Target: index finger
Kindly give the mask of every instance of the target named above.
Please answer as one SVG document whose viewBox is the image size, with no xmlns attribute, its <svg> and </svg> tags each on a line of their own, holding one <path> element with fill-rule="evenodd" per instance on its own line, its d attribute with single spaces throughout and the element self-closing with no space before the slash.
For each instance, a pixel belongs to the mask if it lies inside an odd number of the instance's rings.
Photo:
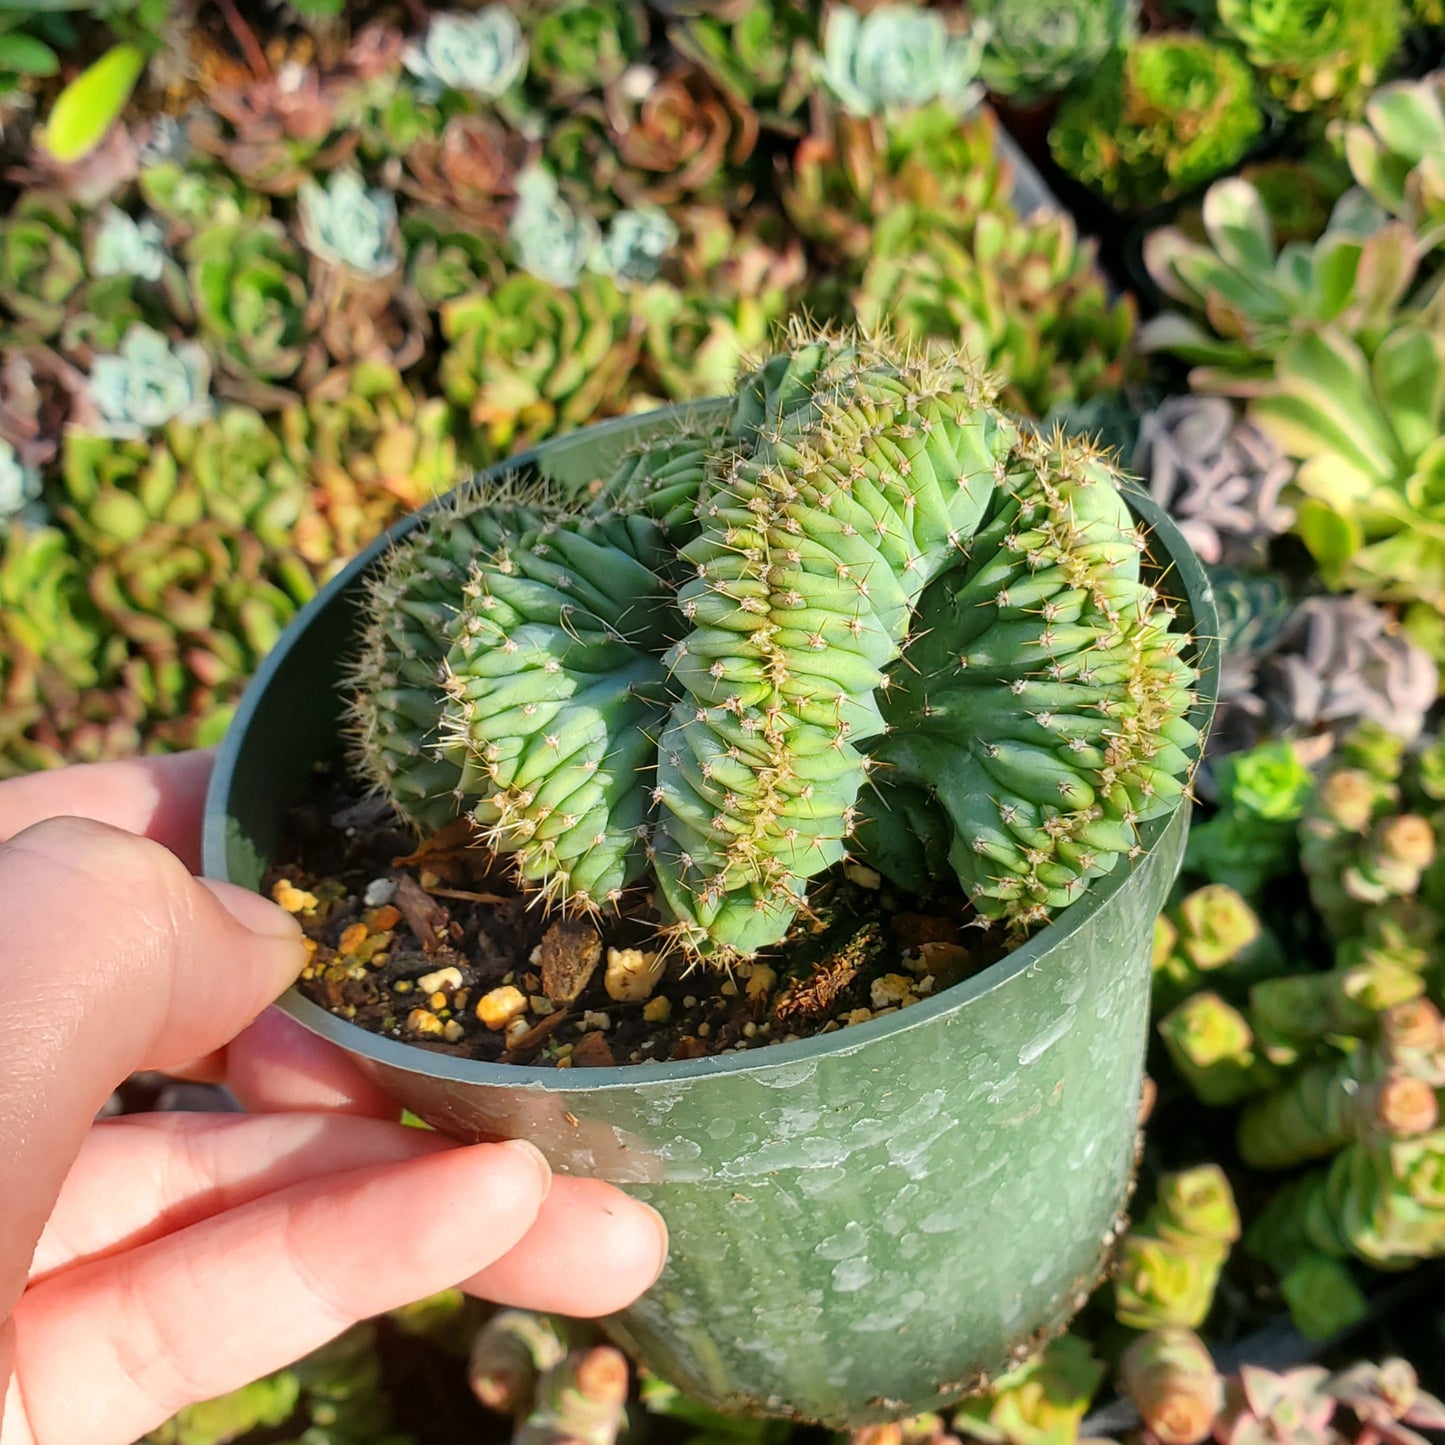
<svg viewBox="0 0 1445 1445">
<path fill-rule="evenodd" d="M 59 816 L 83 817 L 153 839 L 174 853 L 194 872 L 199 871 L 201 820 L 213 758 L 211 750 L 78 765 L 28 775 L 0 782 L 0 844 L 36 823 Z"/>
</svg>

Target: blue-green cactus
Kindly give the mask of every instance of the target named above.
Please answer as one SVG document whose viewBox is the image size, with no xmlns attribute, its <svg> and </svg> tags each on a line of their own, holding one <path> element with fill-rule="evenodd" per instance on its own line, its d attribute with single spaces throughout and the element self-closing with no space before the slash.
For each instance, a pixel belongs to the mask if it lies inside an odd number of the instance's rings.
<svg viewBox="0 0 1445 1445">
<path fill-rule="evenodd" d="M 570 908 L 609 904 L 650 866 L 663 922 L 691 953 L 726 960 L 782 941 L 816 877 L 853 852 L 915 889 L 942 876 L 964 886 L 983 920 L 1005 920 L 1013 936 L 1079 898 L 1089 882 L 1138 850 L 1138 825 L 1178 802 L 1198 738 L 1187 719 L 1194 680 L 1170 607 L 1142 576 L 1143 543 L 1107 463 L 1087 446 L 1025 436 L 997 409 L 987 380 L 960 356 L 909 357 L 874 341 L 795 335 L 793 348 L 742 380 L 732 408 L 717 425 L 682 422 L 628 453 L 579 512 L 480 509 L 474 495 L 397 551 L 373 585 L 355 708 L 361 768 L 424 828 L 469 810 L 494 850 L 511 858 L 522 881 Z"/>
</svg>

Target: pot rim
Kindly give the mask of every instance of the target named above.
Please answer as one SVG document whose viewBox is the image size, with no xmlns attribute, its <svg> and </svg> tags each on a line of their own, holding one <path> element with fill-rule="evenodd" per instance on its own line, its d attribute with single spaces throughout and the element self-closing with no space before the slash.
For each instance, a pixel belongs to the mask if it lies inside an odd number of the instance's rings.
<svg viewBox="0 0 1445 1445">
<path fill-rule="evenodd" d="M 1085 922 L 1119 896 L 1130 875 L 1126 859 L 1113 872 L 1095 881 L 1084 898 L 1022 944 L 968 979 L 884 1017 L 790 1042 L 684 1060 L 664 1060 L 567 1069 L 487 1062 L 435 1052 L 367 1030 L 326 1010 L 292 987 L 275 1003 L 304 1027 L 355 1055 L 388 1068 L 471 1085 L 538 1090 L 567 1095 L 673 1086 L 718 1074 L 757 1073 L 806 1064 L 823 1055 L 849 1054 L 880 1040 L 929 1024 L 1004 986 L 1070 938 Z M 266 699 L 274 676 L 316 616 L 356 582 L 375 560 L 446 501 L 447 492 L 399 520 L 354 557 L 296 614 L 248 684 L 220 746 L 207 789 L 202 831 L 202 873 L 209 878 L 228 879 L 229 800 L 233 793 L 243 740 Z M 1124 497 L 1180 578 L 1182 599 L 1193 614 L 1198 681 L 1192 713 L 1206 731 L 1217 699 L 1219 654 L 1218 635 L 1198 636 L 1199 612 L 1212 616 L 1214 592 L 1208 574 L 1164 508 L 1126 477 Z M 709 412 L 728 403 L 722 398 L 606 420 L 550 440 L 460 481 L 488 479 L 537 464 L 555 446 L 585 436 L 600 440 L 637 429 L 641 421 Z M 1188 804 L 1187 794 L 1169 813 L 1144 824 L 1144 847 L 1152 851 Z"/>
</svg>

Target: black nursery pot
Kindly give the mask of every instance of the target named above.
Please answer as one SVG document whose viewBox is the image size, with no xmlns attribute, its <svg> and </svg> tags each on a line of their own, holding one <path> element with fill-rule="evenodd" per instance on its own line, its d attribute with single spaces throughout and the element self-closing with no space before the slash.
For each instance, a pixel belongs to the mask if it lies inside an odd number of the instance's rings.
<svg viewBox="0 0 1445 1445">
<path fill-rule="evenodd" d="M 524 1137 L 539 1145 L 557 1171 L 609 1179 L 660 1209 L 671 1227 L 671 1257 L 663 1276 L 640 1302 L 607 1322 L 611 1333 L 659 1374 L 718 1408 L 850 1426 L 930 1409 L 963 1395 L 1068 1321 L 1106 1267 L 1133 1176 L 1148 1011 L 1152 924 L 1178 871 L 1188 827 L 1187 805 L 1146 828 L 1142 858 L 1095 882 L 1086 898 L 978 976 L 892 1015 L 802 1041 L 696 1060 L 563 1071 L 457 1059 L 364 1031 L 291 991 L 280 1003 L 296 1020 L 343 1048 L 405 1107 L 457 1139 Z M 362 553 L 294 620 L 248 690 L 219 754 L 206 806 L 205 872 L 256 889 L 281 845 L 287 812 L 311 787 L 317 765 L 339 757 L 342 661 L 352 649 L 359 583 L 384 549 L 419 523 L 413 515 Z M 605 423 L 543 446 L 491 474 L 533 471 L 575 491 L 604 473 L 621 450 L 677 414 L 662 412 Z M 1204 570 L 1172 525 L 1147 497 L 1130 493 L 1131 506 L 1152 532 L 1151 549 L 1196 638 L 1218 635 Z M 1201 661 L 1199 720 L 1212 710 L 1217 669 L 1208 643 Z"/>
</svg>

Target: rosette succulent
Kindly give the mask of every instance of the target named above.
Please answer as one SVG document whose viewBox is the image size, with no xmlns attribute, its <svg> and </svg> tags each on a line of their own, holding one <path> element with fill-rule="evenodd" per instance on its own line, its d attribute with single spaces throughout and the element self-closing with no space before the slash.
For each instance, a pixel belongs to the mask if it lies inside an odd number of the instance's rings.
<svg viewBox="0 0 1445 1445">
<path fill-rule="evenodd" d="M 1242 51 L 1249 62 L 1261 74 L 1268 94 L 1288 110 L 1353 114 L 1384 71 L 1401 38 L 1399 7 L 1370 0 L 1218 0 L 1217 15 L 1222 30 Z"/>
<path fill-rule="evenodd" d="M 1196 241 L 1172 226 L 1155 230 L 1144 241 L 1144 259 L 1152 279 L 1167 297 L 1193 314 L 1167 313 L 1145 324 L 1140 341 L 1148 349 L 1167 352 L 1195 365 L 1190 380 L 1195 389 L 1247 395 L 1273 375 L 1275 360 L 1291 337 L 1309 327 L 1329 324 L 1370 346 L 1395 322 L 1419 263 L 1419 247 L 1403 223 L 1382 224 L 1385 217 L 1356 191 L 1340 201 L 1323 236 L 1311 244 L 1296 242 L 1277 247 L 1273 221 L 1258 191 L 1242 178 L 1231 178 L 1211 186 L 1201 207 L 1205 239 Z"/>
<path fill-rule="evenodd" d="M 1436 327 L 1402 321 L 1369 353 L 1334 327 L 1302 333 L 1280 348 L 1273 377 L 1261 384 L 1249 412 L 1251 420 L 1301 463 L 1294 482 L 1302 496 L 1296 527 L 1331 588 L 1357 588 L 1379 598 L 1422 601 L 1445 612 L 1445 338 Z"/>
<path fill-rule="evenodd" d="M 1143 544 L 1107 464 L 1083 445 L 1023 435 L 998 409 L 979 370 L 956 353 L 910 359 L 873 342 L 799 336 L 791 349 L 742 382 L 722 441 L 679 477 L 676 438 L 662 434 L 655 464 L 673 522 L 666 536 L 644 509 L 615 507 L 607 485 L 591 516 L 517 518 L 472 496 L 398 554 L 374 582 L 367 654 L 356 670 L 357 757 L 370 778 L 425 827 L 470 812 L 524 880 L 568 908 L 599 908 L 650 867 L 666 923 L 691 953 L 722 959 L 755 953 L 785 937 L 814 878 L 853 851 L 904 886 L 925 887 L 942 857 L 919 861 L 913 813 L 933 817 L 950 840 L 946 871 L 980 912 L 1018 934 L 1071 903 L 1139 848 L 1138 824 L 1177 805 L 1197 742 L 1187 640 L 1142 567 Z M 443 577 L 445 601 L 409 604 L 414 579 Z M 638 497 L 653 462 L 632 455 L 624 491 Z M 696 486 L 693 518 L 674 515 Z"/>
<path fill-rule="evenodd" d="M 997 375 L 1007 404 L 1037 418 L 1056 405 L 1077 401 L 1121 383 L 1135 315 L 1129 300 L 1111 300 L 1106 281 L 1095 263 L 1093 243 L 1080 242 L 1070 217 L 1044 213 L 1021 219 L 987 212 L 978 217 L 966 242 L 949 234 L 946 216 L 899 206 L 874 232 L 873 255 L 854 300 L 857 323 L 872 330 L 886 324 L 907 342 L 938 340 L 961 347 Z"/>
<path fill-rule="evenodd" d="M 544 101 L 560 105 L 613 82 L 644 50 L 648 36 L 646 12 L 631 0 L 553 0 L 548 4 L 530 9 L 525 16 L 530 56 L 529 75 L 538 88 Z"/>
<path fill-rule="evenodd" d="M 423 40 L 408 47 L 402 59 L 407 68 L 429 91 L 455 90 L 492 101 L 504 95 L 525 73 L 528 57 L 526 40 L 516 16 L 504 4 L 492 3 L 473 14 L 446 12 L 433 15 Z"/>
<path fill-rule="evenodd" d="M 985 0 L 971 12 L 986 34 L 980 70 L 982 78 L 991 91 L 1027 105 L 1049 95 L 1061 93 L 1087 74 L 1113 50 L 1131 43 L 1136 23 L 1136 0 Z"/>
<path fill-rule="evenodd" d="M 1377 88 L 1367 101 L 1361 121 L 1344 131 L 1345 149 L 1354 178 L 1385 211 L 1407 222 L 1427 243 L 1438 244 L 1445 238 L 1445 71 L 1417 81 L 1398 82 Z"/>
<path fill-rule="evenodd" d="M 1263 128 L 1263 116 L 1254 97 L 1253 78 L 1247 66 L 1232 52 L 1204 38 L 1170 33 L 1148 36 L 1106 58 L 1063 103 L 1049 135 L 1053 158 L 1065 171 L 1124 209 L 1146 209 L 1181 195 L 1231 167 L 1242 158 Z"/>
<path fill-rule="evenodd" d="M 367 277 L 382 277 L 396 270 L 400 262 L 396 250 L 397 217 L 395 199 L 389 190 L 367 187 L 357 172 L 346 170 L 333 173 L 325 185 L 308 181 L 299 188 L 299 199 L 302 239 L 308 250 L 321 261 L 336 266 L 342 266 Z"/>
<path fill-rule="evenodd" d="M 563 198 L 553 177 L 541 167 L 531 167 L 517 175 L 515 185 L 518 199 L 509 226 L 509 237 L 518 264 L 529 274 L 558 287 L 573 287 L 602 242 L 598 224 L 587 214 L 578 212 Z"/>
<path fill-rule="evenodd" d="M 85 278 L 79 221 L 63 196 L 32 190 L 21 196 L 0 225 L 0 301 L 12 314 L 21 340 L 45 339 L 54 336 L 62 327 L 70 300 Z"/>
<path fill-rule="evenodd" d="M 827 14 L 823 34 L 822 56 L 817 73 L 821 82 L 848 114 L 862 117 L 915 108 L 936 101 L 957 114 L 970 109 L 980 94 L 976 82 L 981 56 L 980 42 L 974 32 L 952 33 L 941 12 L 903 4 L 881 5 L 863 14 L 846 4 L 835 3 Z"/>
<path fill-rule="evenodd" d="M 797 125 L 793 117 L 811 92 L 818 31 L 816 8 L 809 0 L 757 0 L 743 8 L 741 14 L 709 13 L 679 16 L 668 25 L 668 36 L 675 48 L 705 70 L 719 87 L 735 94 L 772 129 L 791 130 Z"/>
<path fill-rule="evenodd" d="M 90 372 L 89 396 L 99 415 L 99 427 L 108 436 L 139 438 L 173 420 L 197 421 L 209 413 L 210 362 L 203 347 L 195 342 L 170 343 L 161 333 L 140 324 L 129 329 L 117 354 L 97 356 Z"/>
<path fill-rule="evenodd" d="M 1154 498 L 1169 511 L 1199 557 L 1206 563 L 1239 566 L 1263 563 L 1268 540 L 1288 530 L 1294 514 L 1280 499 L 1295 470 L 1276 445 L 1222 398 L 1198 396 L 1171 397 L 1142 419 L 1132 467 L 1146 481 Z"/>
<path fill-rule="evenodd" d="M 278 395 L 270 389 L 290 381 L 314 379 L 317 361 L 308 311 L 307 259 L 275 221 L 253 221 L 245 223 L 220 223 L 201 230 L 188 244 L 187 257 L 197 325 L 222 371 L 247 399 L 275 401 Z"/>
<path fill-rule="evenodd" d="M 40 497 L 42 480 L 38 469 L 23 462 L 10 442 L 0 439 L 0 525 L 7 525 L 11 519 L 24 512 Z"/>
<path fill-rule="evenodd" d="M 91 243 L 90 268 L 93 275 L 129 277 L 153 282 L 160 279 L 165 268 L 166 258 L 161 227 L 153 217 L 143 217 L 138 220 L 112 204 L 103 209 Z"/>
</svg>

